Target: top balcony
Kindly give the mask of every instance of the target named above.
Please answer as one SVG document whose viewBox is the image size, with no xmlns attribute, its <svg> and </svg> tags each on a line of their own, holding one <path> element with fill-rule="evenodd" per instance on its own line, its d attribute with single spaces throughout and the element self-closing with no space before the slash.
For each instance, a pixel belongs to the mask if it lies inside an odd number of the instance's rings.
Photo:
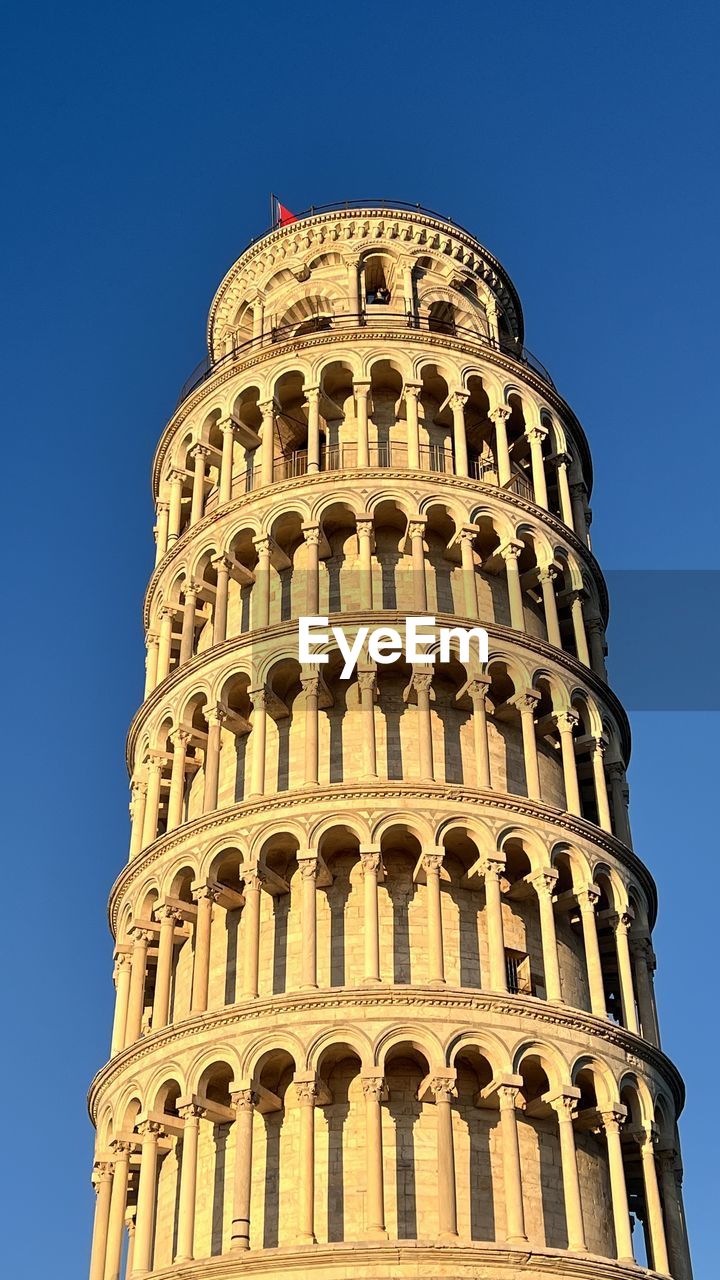
<svg viewBox="0 0 720 1280">
<path fill-rule="evenodd" d="M 404 314 L 386 310 L 384 297 L 375 295 L 366 308 L 358 313 L 316 315 L 302 321 L 274 328 L 240 342 L 219 359 L 214 361 L 208 356 L 200 363 L 182 386 L 176 405 L 176 411 L 187 397 L 217 372 L 230 366 L 253 351 L 262 351 L 292 339 L 329 331 L 340 332 L 368 327 L 385 329 L 390 334 L 401 334 L 410 330 L 444 335 L 509 357 L 530 369 L 554 388 L 554 383 L 546 367 L 518 340 L 502 334 L 497 338 L 485 334 L 476 329 L 436 316 L 419 316 L 410 312 Z"/>
</svg>

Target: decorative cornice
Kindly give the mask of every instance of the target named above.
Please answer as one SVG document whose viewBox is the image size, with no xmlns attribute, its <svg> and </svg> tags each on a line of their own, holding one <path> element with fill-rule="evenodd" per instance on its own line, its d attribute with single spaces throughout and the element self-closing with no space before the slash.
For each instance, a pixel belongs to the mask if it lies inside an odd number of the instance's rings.
<svg viewBox="0 0 720 1280">
<path fill-rule="evenodd" d="M 653 878 L 643 862 L 616 837 L 582 818 L 570 814 L 544 802 L 510 794 L 440 783 L 339 783 L 327 788 L 314 788 L 312 794 L 313 807 L 317 811 L 325 803 L 336 813 L 340 805 L 377 805 L 389 801 L 410 806 L 423 799 L 441 806 L 444 814 L 449 814 L 449 806 L 456 804 L 467 811 L 467 805 L 537 821 L 544 821 L 564 832 L 569 832 L 606 854 L 628 869 L 641 885 L 647 898 L 649 921 L 652 928 L 657 910 L 657 892 Z M 253 817 L 272 822 L 272 815 L 307 807 L 309 798 L 306 790 L 264 796 L 206 814 L 182 825 L 159 837 L 125 866 L 116 879 L 110 893 L 108 912 L 111 933 L 116 933 L 119 902 L 130 886 L 154 864 L 166 856 L 204 838 L 214 838 L 219 832 L 245 826 Z"/>
<path fill-rule="evenodd" d="M 188 679 L 191 683 L 210 661 L 249 648 L 256 647 L 262 642 L 293 634 L 294 621 L 284 621 L 265 628 L 248 632 L 205 650 L 177 668 L 149 694 L 133 716 L 126 738 L 126 766 L 131 776 L 137 737 L 147 717 L 179 687 Z M 629 722 L 625 711 L 617 696 L 605 681 L 571 655 L 541 639 L 499 624 L 482 622 L 489 637 L 505 643 L 521 652 L 528 650 L 542 659 L 564 669 L 594 693 L 596 697 L 612 711 L 621 732 L 624 765 L 629 764 L 631 739 Z M 395 610 L 375 610 L 371 611 L 351 611 L 329 614 L 329 625 L 342 622 L 343 626 L 364 625 L 374 619 L 386 624 L 403 623 L 408 613 Z M 463 615 L 436 613 L 438 625 L 454 626 L 458 623 L 478 626 L 478 620 Z"/>
<path fill-rule="evenodd" d="M 578 1051 L 587 1051 L 587 1037 L 598 1039 L 620 1050 L 635 1070 L 647 1067 L 659 1073 L 670 1088 L 677 1116 L 681 1113 L 685 1096 L 684 1083 L 676 1067 L 661 1050 L 609 1020 L 600 1019 L 585 1011 L 520 995 L 501 995 L 463 988 L 443 988 L 382 984 L 366 990 L 332 988 L 325 991 L 303 991 L 256 999 L 190 1017 L 147 1035 L 121 1051 L 95 1074 L 88 1095 L 88 1108 L 92 1120 L 96 1117 L 98 1097 L 111 1086 L 117 1077 L 135 1069 L 146 1058 L 158 1051 L 168 1052 L 170 1048 L 208 1031 L 215 1033 L 246 1024 L 255 1031 L 265 1017 L 269 1027 L 285 1026 L 287 1017 L 298 1015 L 309 1018 L 325 1011 L 389 1009 L 400 1019 L 408 1009 L 440 1009 L 451 1011 L 466 1020 L 469 1013 L 479 1013 L 478 1030 L 487 1028 L 489 1015 L 559 1027 L 579 1035 Z"/>
<path fill-rule="evenodd" d="M 153 1280 L 236 1280 L 240 1275 L 272 1278 L 295 1275 L 304 1280 L 310 1272 L 320 1280 L 375 1280 L 378 1276 L 392 1275 L 395 1280 L 436 1280 L 439 1275 L 451 1275 L 456 1280 L 515 1280 L 520 1274 L 527 1280 L 566 1280 L 634 1280 L 659 1277 L 660 1273 L 633 1265 L 625 1265 L 604 1256 L 482 1242 L 386 1241 L 360 1241 L 253 1249 L 238 1254 L 232 1252 L 152 1270 Z"/>
</svg>

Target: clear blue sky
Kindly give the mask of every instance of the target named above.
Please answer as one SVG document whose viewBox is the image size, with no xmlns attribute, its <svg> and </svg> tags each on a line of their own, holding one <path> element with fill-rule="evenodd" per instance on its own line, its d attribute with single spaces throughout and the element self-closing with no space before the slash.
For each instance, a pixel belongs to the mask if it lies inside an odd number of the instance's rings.
<svg viewBox="0 0 720 1280">
<path fill-rule="evenodd" d="M 3 505 L 9 514 L 5 559 L 7 660 L 4 773 L 8 788 L 2 937 L 6 1076 L 3 1122 L 3 1260 L 10 1275 L 76 1280 L 86 1273 L 92 1200 L 89 1183 L 92 1143 L 84 1102 L 87 1083 L 106 1055 L 112 1006 L 111 945 L 105 922 L 106 894 L 128 848 L 123 737 L 142 690 L 141 598 L 151 564 L 150 459 L 180 384 L 201 356 L 206 311 L 216 284 L 250 237 L 265 227 L 271 189 L 290 207 L 376 194 L 422 202 L 464 222 L 506 264 L 524 300 L 528 345 L 542 358 L 586 427 L 595 458 L 594 546 L 605 568 L 718 568 L 716 529 L 718 468 L 716 370 L 718 292 L 717 7 L 698 3 L 426 3 L 184 4 L 41 3 L 5 8 L 0 86 L 5 118 L 2 207 Z M 689 1100 L 683 1124 L 687 1204 L 698 1277 L 708 1276 L 717 1241 L 717 1194 L 707 1140 L 715 1057 L 702 1024 L 717 1003 L 716 797 L 718 716 L 657 713 L 634 715 L 633 816 L 637 847 L 659 881 L 658 988 L 664 1044 L 687 1077 Z M 689 618 L 657 693 L 717 675 L 692 659 L 693 618 Z"/>
</svg>

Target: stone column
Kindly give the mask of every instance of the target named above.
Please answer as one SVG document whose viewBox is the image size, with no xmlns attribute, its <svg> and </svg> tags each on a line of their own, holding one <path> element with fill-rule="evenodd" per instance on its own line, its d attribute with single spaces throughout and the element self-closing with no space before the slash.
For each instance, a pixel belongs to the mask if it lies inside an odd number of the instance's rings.
<svg viewBox="0 0 720 1280">
<path fill-rule="evenodd" d="M 670 1270 L 655 1159 L 655 1144 L 653 1130 L 645 1128 L 635 1135 L 640 1147 L 641 1153 L 643 1178 L 652 1256 L 652 1264 L 655 1271 L 669 1275 Z"/>
<path fill-rule="evenodd" d="M 544 461 L 542 449 L 542 444 L 547 434 L 546 428 L 538 426 L 527 428 L 525 433 L 530 445 L 534 501 L 540 506 L 547 509 L 548 505 L 547 489 L 544 468 Z"/>
<path fill-rule="evenodd" d="M 232 1092 L 231 1097 L 236 1113 L 235 1127 L 236 1133 L 235 1167 L 233 1193 L 233 1212 L 231 1242 L 231 1251 L 236 1252 L 248 1250 L 250 1245 L 250 1211 L 251 1207 L 253 1120 L 258 1097 L 251 1087 Z"/>
<path fill-rule="evenodd" d="M 169 674 L 171 654 L 172 634 L 174 615 L 174 606 L 162 606 L 159 612 L 160 620 L 156 682 L 156 688 Z"/>
<path fill-rule="evenodd" d="M 562 650 L 562 644 L 554 583 L 557 576 L 557 570 L 552 566 L 546 566 L 540 570 L 539 577 L 543 601 L 548 643 Z"/>
<path fill-rule="evenodd" d="M 581 917 L 590 1000 L 592 1013 L 597 1017 L 606 1018 L 607 1014 L 595 911 L 600 896 L 599 891 L 593 886 L 588 886 L 577 891 L 577 896 Z"/>
<path fill-rule="evenodd" d="M 167 821 L 167 831 L 171 831 L 181 824 L 183 820 L 183 809 L 185 793 L 185 775 L 187 744 L 190 738 L 190 731 L 182 727 L 173 731 L 170 735 L 173 749 Z"/>
<path fill-rule="evenodd" d="M 529 690 L 522 693 L 516 694 L 511 700 L 520 713 L 527 792 L 530 799 L 541 799 L 534 714 L 540 697 L 535 691 Z"/>
<path fill-rule="evenodd" d="M 267 716 L 267 692 L 263 687 L 247 691 L 253 706 L 251 737 L 252 758 L 251 763 L 251 796 L 263 795 L 265 791 L 266 720 Z"/>
<path fill-rule="evenodd" d="M 319 609 L 319 558 L 320 528 L 318 524 L 313 525 L 303 524 L 302 530 L 307 551 L 306 610 L 308 616 L 317 616 Z"/>
<path fill-rule="evenodd" d="M 145 986 L 147 966 L 147 955 L 151 934 L 148 930 L 133 929 L 133 942 L 131 960 L 131 975 L 125 1039 L 126 1045 L 132 1044 L 140 1038 L 145 1001 Z"/>
<path fill-rule="evenodd" d="M 359 602 L 362 610 L 371 610 L 373 606 L 372 559 L 372 551 L 374 530 L 372 517 L 360 517 L 356 518 L 356 529 L 358 541 L 359 561 Z"/>
<path fill-rule="evenodd" d="M 317 989 L 317 887 L 318 861 L 316 855 L 298 856 L 298 865 L 302 880 L 301 895 L 301 989 Z"/>
<path fill-rule="evenodd" d="M 223 643 L 227 637 L 227 621 L 229 581 L 231 562 L 227 556 L 220 555 L 212 558 L 211 564 L 215 567 L 217 578 L 216 590 L 213 614 L 213 626 L 212 639 L 213 645 Z"/>
<path fill-rule="evenodd" d="M 432 675 L 428 672 L 415 672 L 412 677 L 411 683 L 416 696 L 418 712 L 419 772 L 420 780 L 434 781 L 434 771 L 432 738 L 431 705 L 430 701 L 432 682 Z"/>
<path fill-rule="evenodd" d="M 174 468 L 170 473 L 170 493 L 168 527 L 168 549 L 179 537 L 182 514 L 182 493 L 185 475 L 183 471 Z"/>
<path fill-rule="evenodd" d="M 573 527 L 579 539 L 586 545 L 588 544 L 588 530 L 586 512 L 586 489 L 583 481 L 570 483 L 570 491 L 573 515 Z"/>
<path fill-rule="evenodd" d="M 260 898 L 262 879 L 262 871 L 258 868 L 249 868 L 243 871 L 243 892 L 245 903 L 242 914 L 241 925 L 243 933 L 243 997 L 248 998 L 256 998 L 258 994 L 260 930 Z"/>
<path fill-rule="evenodd" d="M 462 527 L 459 534 L 463 583 L 463 601 L 466 615 L 474 620 L 478 618 L 478 609 L 473 548 L 474 540 L 478 532 L 477 526 L 469 525 Z"/>
<path fill-rule="evenodd" d="M 153 1233 L 155 1214 L 158 1150 L 158 1138 L 164 1134 L 161 1125 L 157 1122 L 147 1120 L 138 1125 L 138 1132 L 141 1136 L 141 1157 L 137 1206 L 136 1228 L 132 1277 L 143 1276 L 151 1271 Z"/>
<path fill-rule="evenodd" d="M 660 1040 L 652 977 L 656 962 L 650 939 L 645 936 L 634 936 L 629 934 L 629 944 L 633 965 L 642 1036 L 650 1043 L 660 1048 Z"/>
<path fill-rule="evenodd" d="M 587 667 L 591 666 L 584 619 L 583 606 L 583 596 L 581 591 L 575 590 L 569 593 L 574 639 L 578 660 Z"/>
<path fill-rule="evenodd" d="M 620 1125 L 624 1123 L 624 1111 L 602 1111 L 602 1123 L 607 1144 L 607 1162 L 610 1172 L 610 1192 L 612 1199 L 612 1221 L 615 1227 L 615 1247 L 618 1260 L 626 1266 L 633 1266 L 633 1234 L 630 1228 L 630 1213 L 628 1209 L 628 1190 L 625 1183 L 625 1168 L 623 1164 L 623 1150 L 620 1143 Z"/>
<path fill-rule="evenodd" d="M 575 751 L 574 729 L 579 725 L 579 714 L 569 709 L 559 713 L 553 717 L 560 737 L 564 785 L 567 811 L 577 816 L 582 816 L 581 798 L 579 789 Z"/>
<path fill-rule="evenodd" d="M 161 761 L 152 755 L 147 763 L 147 786 L 142 831 L 141 847 L 144 848 L 155 840 L 157 833 L 161 784 Z"/>
<path fill-rule="evenodd" d="M 223 505 L 231 501 L 232 497 L 233 465 L 233 453 L 236 425 L 232 418 L 227 418 L 220 423 L 220 429 L 222 437 L 222 450 L 219 489 L 219 505 Z"/>
<path fill-rule="evenodd" d="M 318 1094 L 318 1085 L 314 1080 L 302 1079 L 294 1082 L 300 1106 L 300 1142 L 298 1180 L 299 1213 L 298 1218 L 298 1239 L 300 1243 L 316 1243 L 314 1227 L 315 1170 L 314 1150 L 315 1146 L 314 1122 L 314 1110 Z"/>
<path fill-rule="evenodd" d="M 367 1199 L 366 1203 L 367 1219 L 366 1236 L 372 1239 L 388 1238 L 385 1225 L 381 1103 L 383 1096 L 384 1082 L 381 1076 L 360 1077 L 365 1101 L 365 1128 L 367 1175 Z"/>
<path fill-rule="evenodd" d="M 506 567 L 506 575 L 511 623 L 511 627 L 516 630 L 525 631 L 524 611 L 518 564 L 519 557 L 523 549 L 523 544 L 515 541 L 510 541 L 501 548 L 500 553 Z"/>
<path fill-rule="evenodd" d="M 222 704 L 207 705 L 204 710 L 208 726 L 208 735 L 205 750 L 204 771 L 203 814 L 214 811 L 218 804 L 220 752 L 221 744 L 221 729 L 228 715 L 228 709 Z"/>
<path fill-rule="evenodd" d="M 441 883 L 440 875 L 443 861 L 443 851 L 432 851 L 422 854 L 422 865 L 426 875 L 428 944 L 428 981 L 431 986 L 441 986 L 445 984 L 444 956 L 442 922 Z"/>
<path fill-rule="evenodd" d="M 159 654 L 159 634 L 149 631 L 146 637 L 146 672 L 144 692 L 145 699 L 154 690 L 158 682 L 157 677 Z"/>
<path fill-rule="evenodd" d="M 562 994 L 552 893 L 557 885 L 558 873 L 554 868 L 545 867 L 532 874 L 529 878 L 535 889 L 537 896 L 539 911 L 546 995 L 547 1001 L 562 1002 Z"/>
<path fill-rule="evenodd" d="M 602 621 L 598 616 L 592 616 L 587 623 L 587 630 L 589 634 L 590 654 L 589 664 L 594 672 L 607 682 L 607 672 L 605 662 L 605 636 Z"/>
<path fill-rule="evenodd" d="M 174 949 L 174 929 L 179 917 L 174 908 L 162 905 L 156 912 L 160 917 L 160 927 L 156 976 L 152 1016 L 152 1030 L 157 1030 L 167 1025 L 169 1018 L 171 986 Z"/>
<path fill-rule="evenodd" d="M 306 389 L 306 400 L 308 415 L 307 474 L 317 474 L 320 469 L 320 390 L 319 386 L 311 386 Z"/>
<path fill-rule="evenodd" d="M 269 626 L 270 616 L 270 575 L 272 542 L 268 536 L 253 539 L 255 547 L 258 553 L 258 562 L 255 572 L 255 581 L 252 593 L 252 625 L 254 629 L 261 629 Z"/>
<path fill-rule="evenodd" d="M 363 879 L 363 908 L 364 964 L 365 972 L 363 981 L 367 984 L 376 984 L 380 982 L 380 952 L 378 886 L 378 877 L 381 867 L 381 854 L 375 851 L 366 852 L 360 851 L 361 868 Z"/>
<path fill-rule="evenodd" d="M 609 805 L 604 765 L 604 756 L 607 744 L 606 740 L 601 737 L 595 737 L 591 744 L 591 754 L 596 802 L 600 827 L 607 832 L 612 832 L 612 824 Z"/>
<path fill-rule="evenodd" d="M 203 512 L 205 492 L 205 480 L 206 460 L 210 454 L 209 447 L 198 443 L 190 452 L 194 460 L 193 485 L 192 492 L 190 524 L 194 525 L 202 518 Z"/>
<path fill-rule="evenodd" d="M 407 425 L 407 456 L 409 469 L 420 469 L 419 425 L 418 414 L 418 403 L 422 387 L 422 383 L 405 383 L 404 395 Z"/>
<path fill-rule="evenodd" d="M 123 1239 L 126 1213 L 130 1154 L 132 1149 L 132 1143 L 115 1140 L 111 1144 L 114 1159 L 113 1164 L 112 1191 L 110 1204 L 104 1280 L 119 1280 L 121 1267 Z"/>
<path fill-rule="evenodd" d="M 509 1245 L 522 1245 L 527 1243 L 524 1215 L 521 1168 L 515 1108 L 519 1088 L 515 1086 L 502 1085 L 496 1090 L 499 1102 L 506 1218 L 506 1240 Z"/>
<path fill-rule="evenodd" d="M 182 1156 L 178 1210 L 177 1249 L 174 1262 L 192 1261 L 194 1257 L 194 1244 L 199 1131 L 200 1120 L 204 1113 L 203 1109 L 193 1102 L 178 1103 L 178 1113 L 184 1121 L 182 1140 Z"/>
<path fill-rule="evenodd" d="M 358 684 L 362 717 L 363 769 L 362 777 L 366 779 L 374 779 L 378 776 L 374 709 L 376 685 L 376 674 L 374 669 L 360 669 L 358 673 Z"/>
<path fill-rule="evenodd" d="M 190 580 L 185 583 L 184 592 L 184 602 L 182 616 L 182 624 L 179 659 L 179 665 L 185 664 L 193 657 L 195 638 L 195 621 L 197 596 L 201 588 L 199 583 Z"/>
<path fill-rule="evenodd" d="M 320 677 L 316 672 L 312 674 L 301 674 L 300 682 L 305 698 L 305 750 L 304 787 L 316 787 L 319 783 L 319 702 Z"/>
<path fill-rule="evenodd" d="M 639 1034 L 635 1005 L 629 948 L 628 937 L 631 920 L 627 913 L 616 913 L 613 920 L 618 964 L 623 1022 L 626 1029 L 635 1034 Z"/>
<path fill-rule="evenodd" d="M 659 1150 L 660 1171 L 668 1250 L 670 1258 L 670 1274 L 677 1280 L 692 1280 L 692 1270 L 679 1183 L 681 1176 L 681 1170 L 676 1169 L 677 1152 L 672 1149 Z"/>
<path fill-rule="evenodd" d="M 632 848 L 632 841 L 624 792 L 625 780 L 625 770 L 621 761 L 613 761 L 608 763 L 608 771 L 610 778 L 610 784 L 615 834 L 627 847 Z"/>
<path fill-rule="evenodd" d="M 574 1094 L 563 1094 L 552 1100 L 552 1107 L 556 1114 L 558 1122 L 561 1157 L 564 1199 L 569 1251 L 584 1252 L 586 1247 L 579 1179 L 578 1174 L 573 1122 L 578 1099 Z"/>
<path fill-rule="evenodd" d="M 191 1014 L 206 1012 L 208 1005 L 211 935 L 213 905 L 217 898 L 217 887 L 210 884 L 193 884 L 192 893 L 197 905 L 197 915 L 195 923 L 195 940 L 191 1003 Z"/>
<path fill-rule="evenodd" d="M 507 979 L 500 885 L 500 877 L 504 869 L 504 864 L 498 860 L 487 858 L 482 868 L 485 888 L 485 903 L 488 946 L 489 986 L 492 991 L 507 992 Z"/>
<path fill-rule="evenodd" d="M 353 381 L 356 410 L 357 430 L 357 467 L 367 467 L 369 463 L 368 416 L 368 398 L 371 386 L 370 381 Z"/>
<path fill-rule="evenodd" d="M 131 829 L 129 856 L 130 860 L 137 856 L 142 847 L 142 836 L 145 814 L 147 795 L 147 782 L 138 780 L 134 780 L 131 785 L 131 798 L 129 806 Z"/>
<path fill-rule="evenodd" d="M 169 519 L 169 503 L 166 501 L 159 500 L 157 504 L 156 543 L 156 554 L 155 565 L 159 564 L 166 554 L 168 547 Z"/>
<path fill-rule="evenodd" d="M 566 526 L 574 530 L 572 503 L 570 492 L 568 474 L 568 468 L 570 461 L 570 456 L 566 453 L 560 452 L 555 454 L 552 460 L 555 464 L 556 468 L 558 488 L 558 493 L 561 517 Z"/>
<path fill-rule="evenodd" d="M 496 407 L 488 415 L 495 425 L 496 458 L 499 484 L 502 488 L 509 483 L 512 474 L 510 460 L 507 435 L 507 421 L 511 414 L 511 409 L 506 405 Z"/>
<path fill-rule="evenodd" d="M 445 1077 L 436 1077 L 431 1080 L 430 1087 L 434 1097 L 437 1113 L 437 1140 L 439 1235 L 439 1240 L 449 1240 L 458 1236 L 457 1225 L 456 1180 L 452 1121 L 451 1100 L 454 1090 L 454 1081 Z"/>
<path fill-rule="evenodd" d="M 350 311 L 350 315 L 359 319 L 361 307 L 359 295 L 359 282 L 358 278 L 359 262 L 358 258 L 353 258 L 347 261 L 348 281 L 348 295 Z"/>
<path fill-rule="evenodd" d="M 125 1267 L 125 1280 L 132 1276 L 133 1266 L 136 1223 L 136 1215 L 134 1210 L 125 1217 L 126 1219 L 128 1238 Z"/>
<path fill-rule="evenodd" d="M 467 443 L 464 412 L 465 403 L 469 397 L 467 392 L 456 391 L 450 397 L 449 402 L 453 418 L 454 472 L 457 477 L 467 477 L 469 473 Z"/>
<path fill-rule="evenodd" d="M 93 1168 L 93 1184 L 96 1194 L 96 1198 L 91 1253 L 89 1280 L 104 1280 L 113 1175 L 112 1164 L 106 1161 L 97 1161 Z"/>
<path fill-rule="evenodd" d="M 427 591 L 425 573 L 425 559 L 424 544 L 425 518 L 410 520 L 408 526 L 408 534 L 411 544 L 412 569 L 413 577 L 413 598 L 415 611 L 420 614 L 424 613 L 427 609 Z"/>
<path fill-rule="evenodd" d="M 115 955 L 114 970 L 114 981 L 116 992 L 115 1009 L 111 1041 L 111 1058 L 125 1047 L 132 964 L 131 956 L 128 952 L 120 951 Z"/>
<path fill-rule="evenodd" d="M 273 483 L 274 455 L 275 402 L 271 400 L 259 405 L 262 416 L 261 435 L 261 485 L 265 486 Z"/>
<path fill-rule="evenodd" d="M 491 684 L 490 677 L 482 676 L 470 680 L 467 688 L 472 704 L 474 746 L 476 773 L 476 784 L 478 788 L 487 789 L 491 788 L 491 779 L 486 700 Z"/>
</svg>

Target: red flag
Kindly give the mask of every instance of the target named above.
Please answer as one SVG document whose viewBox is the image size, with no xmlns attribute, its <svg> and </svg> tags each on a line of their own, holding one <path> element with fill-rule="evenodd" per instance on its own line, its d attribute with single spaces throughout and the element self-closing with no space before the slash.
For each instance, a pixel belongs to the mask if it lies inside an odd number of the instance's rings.
<svg viewBox="0 0 720 1280">
<path fill-rule="evenodd" d="M 298 220 L 297 216 L 290 211 L 278 201 L 276 201 L 277 212 L 276 213 L 276 225 L 281 226 L 285 226 Z"/>
</svg>

